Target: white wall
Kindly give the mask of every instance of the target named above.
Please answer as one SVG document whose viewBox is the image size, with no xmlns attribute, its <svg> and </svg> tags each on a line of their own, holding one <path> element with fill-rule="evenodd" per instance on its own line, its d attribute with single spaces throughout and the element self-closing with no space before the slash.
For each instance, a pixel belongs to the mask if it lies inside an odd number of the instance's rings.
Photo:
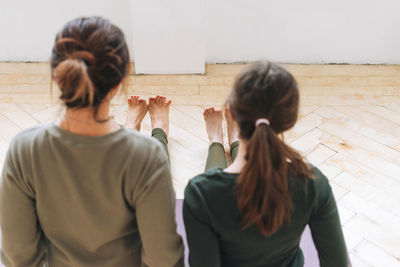
<svg viewBox="0 0 400 267">
<path fill-rule="evenodd" d="M 211 62 L 223 62 L 248 61 L 262 59 L 270 59 L 275 61 L 293 63 L 391 63 L 400 64 L 400 0 L 207 0 L 206 54 L 206 61 Z"/>
<path fill-rule="evenodd" d="M 281 62 L 306 63 L 389 63 L 400 64 L 400 0 L 394 0 L 259 0 L 205 0 L 205 62 L 226 62 L 249 61 L 261 59 L 270 59 Z M 129 0 L 0 0 L 0 61 L 44 61 L 48 59 L 55 34 L 67 20 L 83 15 L 103 15 L 109 18 L 123 29 L 131 47 L 134 40 L 132 33 L 132 14 Z M 185 36 L 182 32 L 175 36 Z M 149 25 L 140 25 L 145 29 Z"/>
<path fill-rule="evenodd" d="M 133 48 L 135 55 L 135 69 L 136 73 L 155 74 L 173 74 L 178 73 L 182 74 L 205 73 L 205 40 L 204 36 L 205 20 L 204 0 L 132 0 L 132 26 L 134 39 Z"/>
<path fill-rule="evenodd" d="M 56 34 L 66 22 L 76 17 L 81 16 L 101 15 L 108 18 L 117 25 L 123 29 L 131 48 L 132 44 L 131 9 L 129 0 L 0 0 L 0 61 L 45 61 L 49 59 L 54 39 Z"/>
</svg>

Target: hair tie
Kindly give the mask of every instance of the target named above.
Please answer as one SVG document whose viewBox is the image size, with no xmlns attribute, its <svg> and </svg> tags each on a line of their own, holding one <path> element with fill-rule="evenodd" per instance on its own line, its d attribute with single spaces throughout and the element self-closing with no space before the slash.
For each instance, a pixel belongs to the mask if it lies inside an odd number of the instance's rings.
<svg viewBox="0 0 400 267">
<path fill-rule="evenodd" d="M 270 121 L 266 118 L 260 118 L 258 119 L 257 119 L 255 124 L 256 126 L 256 127 L 261 124 L 266 124 L 268 126 L 270 125 Z"/>
</svg>

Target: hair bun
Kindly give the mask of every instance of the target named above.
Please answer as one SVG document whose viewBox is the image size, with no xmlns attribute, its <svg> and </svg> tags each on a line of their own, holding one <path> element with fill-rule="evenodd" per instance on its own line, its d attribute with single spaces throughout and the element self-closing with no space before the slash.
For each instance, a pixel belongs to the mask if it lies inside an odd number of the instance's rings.
<svg viewBox="0 0 400 267">
<path fill-rule="evenodd" d="M 87 66 L 93 66 L 96 64 L 96 60 L 95 56 L 91 52 L 83 50 L 79 50 L 81 51 L 74 51 L 69 57 L 72 59 L 78 59 L 84 61 L 84 62 L 86 65 Z"/>
<path fill-rule="evenodd" d="M 92 105 L 95 91 L 93 84 L 88 74 L 87 68 L 87 64 L 83 58 L 73 58 L 71 57 L 61 62 L 55 69 L 53 73 L 53 78 L 56 82 L 60 89 L 62 93 L 60 97 L 63 100 L 68 104 L 74 103 L 78 102 L 84 105 Z M 80 54 L 76 56 L 84 55 L 85 54 Z M 89 56 L 86 58 L 90 60 Z"/>
<path fill-rule="evenodd" d="M 93 107 L 93 116 L 96 118 L 100 106 L 106 98 L 109 92 L 121 84 L 122 80 L 128 75 L 129 61 L 130 63 L 128 47 L 123 32 L 116 26 L 106 19 L 101 17 L 94 16 L 92 17 L 82 17 L 74 19 L 66 23 L 62 29 L 57 33 L 50 60 L 52 77 L 59 86 L 62 93 L 60 98 L 65 105 L 69 108 L 80 108 Z"/>
</svg>

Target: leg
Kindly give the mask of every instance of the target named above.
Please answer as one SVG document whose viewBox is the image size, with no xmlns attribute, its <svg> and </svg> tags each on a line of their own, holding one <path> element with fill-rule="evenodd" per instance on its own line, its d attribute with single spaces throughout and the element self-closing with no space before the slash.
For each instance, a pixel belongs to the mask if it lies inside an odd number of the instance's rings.
<svg viewBox="0 0 400 267">
<path fill-rule="evenodd" d="M 230 146 L 230 154 L 232 162 L 236 159 L 239 149 L 239 141 L 237 141 L 233 142 Z"/>
<path fill-rule="evenodd" d="M 216 110 L 213 108 L 209 108 L 204 111 L 203 115 L 205 120 L 207 132 L 210 144 L 205 169 L 206 171 L 210 169 L 215 167 L 222 168 L 226 168 L 227 164 L 223 144 L 222 117 L 222 110 Z"/>
<path fill-rule="evenodd" d="M 224 146 L 220 143 L 215 142 L 210 145 L 207 158 L 205 169 L 205 171 L 209 170 L 209 169 L 217 167 L 218 168 L 225 169 L 227 166 L 227 162 L 226 160 Z"/>
<path fill-rule="evenodd" d="M 157 139 L 161 143 L 169 160 L 168 142 L 169 124 L 169 108 L 172 100 L 167 101 L 165 97 L 159 96 L 154 97 L 156 98 L 149 98 L 149 112 L 151 120 L 152 129 L 152 136 Z"/>
<path fill-rule="evenodd" d="M 233 119 L 231 111 L 228 106 L 225 110 L 225 116 L 227 124 L 228 139 L 230 146 L 230 153 L 232 161 L 232 162 L 235 160 L 238 153 L 239 147 L 239 128 L 237 122 Z"/>
<path fill-rule="evenodd" d="M 166 133 L 160 128 L 153 128 L 152 133 L 151 132 L 152 137 L 156 139 L 160 142 L 162 146 L 164 151 L 166 154 L 168 158 L 168 160 L 170 160 L 168 146 L 168 141 Z"/>
<path fill-rule="evenodd" d="M 148 110 L 148 106 L 147 105 L 146 100 L 138 98 L 140 97 L 138 96 L 131 96 L 128 100 L 128 111 L 125 126 L 128 128 L 134 129 L 135 130 L 140 131 L 141 124 Z"/>
</svg>

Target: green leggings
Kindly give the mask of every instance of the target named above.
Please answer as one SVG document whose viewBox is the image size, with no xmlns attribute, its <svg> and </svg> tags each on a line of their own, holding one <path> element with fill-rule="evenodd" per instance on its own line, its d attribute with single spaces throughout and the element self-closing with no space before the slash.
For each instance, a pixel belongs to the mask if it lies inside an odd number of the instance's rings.
<svg viewBox="0 0 400 267">
<path fill-rule="evenodd" d="M 227 162 L 225 154 L 224 146 L 220 143 L 215 142 L 210 145 L 207 158 L 205 169 L 206 171 L 210 169 L 215 167 L 223 169 L 227 167 Z M 162 145 L 169 159 L 168 143 L 167 136 L 163 130 L 159 128 L 152 129 L 152 136 L 159 141 Z M 231 143 L 230 149 L 230 153 L 232 161 L 236 158 L 238 151 L 239 146 L 239 142 L 238 141 Z"/>
<path fill-rule="evenodd" d="M 205 171 L 215 167 L 219 168 L 224 169 L 228 166 L 225 155 L 225 151 L 224 146 L 220 143 L 212 143 L 208 151 L 206 166 Z M 159 128 L 155 128 L 151 133 L 151 136 L 158 140 L 161 144 L 163 148 L 169 159 L 168 144 L 168 140 L 167 136 L 163 130 Z M 236 157 L 239 150 L 239 141 L 237 141 L 232 143 L 230 151 L 232 161 L 234 161 Z"/>
<path fill-rule="evenodd" d="M 225 154 L 224 146 L 220 143 L 215 142 L 210 145 L 207 158 L 205 169 L 205 171 L 215 167 L 223 169 L 227 167 L 227 162 Z M 237 156 L 239 147 L 239 141 L 238 141 L 231 143 L 230 150 L 230 155 L 233 162 Z"/>
<path fill-rule="evenodd" d="M 167 156 L 169 161 L 170 161 L 169 153 L 168 148 L 168 141 L 166 133 L 160 128 L 155 128 L 154 130 L 153 128 L 151 135 L 160 142 Z"/>
</svg>

